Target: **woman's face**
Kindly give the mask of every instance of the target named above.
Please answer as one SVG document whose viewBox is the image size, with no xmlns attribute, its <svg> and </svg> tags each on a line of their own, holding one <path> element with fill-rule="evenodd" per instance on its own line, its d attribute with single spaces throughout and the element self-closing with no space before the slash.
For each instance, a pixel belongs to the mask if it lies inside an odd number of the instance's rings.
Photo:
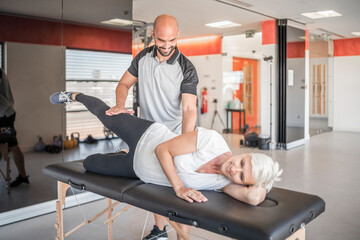
<svg viewBox="0 0 360 240">
<path fill-rule="evenodd" d="M 249 155 L 243 154 L 245 155 L 240 155 L 234 156 L 229 159 L 221 165 L 221 173 L 230 180 L 234 183 L 244 185 L 253 185 L 255 184 L 255 180 L 253 176 L 252 171 L 251 156 Z"/>
</svg>

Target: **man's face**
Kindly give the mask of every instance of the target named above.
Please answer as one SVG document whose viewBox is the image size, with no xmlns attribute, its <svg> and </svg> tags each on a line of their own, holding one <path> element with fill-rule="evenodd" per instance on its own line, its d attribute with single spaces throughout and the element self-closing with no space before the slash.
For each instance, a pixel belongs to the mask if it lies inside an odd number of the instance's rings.
<svg viewBox="0 0 360 240">
<path fill-rule="evenodd" d="M 157 46 L 158 52 L 164 57 L 172 56 L 170 55 L 173 53 L 177 43 L 177 39 L 179 34 L 177 28 L 165 27 L 157 27 L 157 29 L 153 32 L 153 36 L 155 44 Z"/>
</svg>

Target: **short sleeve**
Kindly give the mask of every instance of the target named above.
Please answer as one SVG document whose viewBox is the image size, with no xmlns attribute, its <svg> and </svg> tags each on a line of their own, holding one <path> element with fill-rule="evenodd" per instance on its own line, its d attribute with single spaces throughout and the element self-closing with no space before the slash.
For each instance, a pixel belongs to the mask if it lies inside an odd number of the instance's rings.
<svg viewBox="0 0 360 240">
<path fill-rule="evenodd" d="M 183 74 L 183 78 L 184 78 L 181 84 L 181 93 L 188 93 L 192 94 L 197 95 L 197 88 L 198 82 L 199 82 L 197 73 L 195 68 L 191 61 L 181 54 L 179 58 L 179 63 L 182 69 Z"/>
<path fill-rule="evenodd" d="M 231 152 L 231 151 L 227 144 L 225 140 L 219 133 L 214 130 L 211 130 L 199 127 L 198 129 L 197 146 L 197 152 L 202 155 L 205 154 L 207 155 L 210 154 L 218 156 L 226 152 Z"/>
<path fill-rule="evenodd" d="M 129 73 L 135 77 L 138 77 L 139 67 L 139 63 L 141 58 L 146 56 L 146 54 L 152 51 L 153 47 L 149 47 L 151 48 L 146 48 L 136 55 L 136 56 L 132 61 L 130 67 L 128 69 Z"/>
</svg>

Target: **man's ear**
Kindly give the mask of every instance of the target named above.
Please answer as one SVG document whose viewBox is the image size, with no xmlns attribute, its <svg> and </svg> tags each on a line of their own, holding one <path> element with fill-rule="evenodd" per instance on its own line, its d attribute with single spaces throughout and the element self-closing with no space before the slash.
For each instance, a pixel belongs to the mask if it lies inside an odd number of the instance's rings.
<svg viewBox="0 0 360 240">
<path fill-rule="evenodd" d="M 154 32 L 154 28 L 153 30 L 152 28 L 151 33 L 153 40 L 155 40 Z"/>
</svg>

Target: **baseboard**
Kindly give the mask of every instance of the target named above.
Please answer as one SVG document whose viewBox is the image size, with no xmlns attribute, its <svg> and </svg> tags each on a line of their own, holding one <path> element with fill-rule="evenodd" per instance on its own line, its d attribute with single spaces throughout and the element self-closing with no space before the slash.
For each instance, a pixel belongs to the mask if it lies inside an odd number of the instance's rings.
<svg viewBox="0 0 360 240">
<path fill-rule="evenodd" d="M 0 226 L 9 224 L 27 219 L 50 213 L 57 211 L 56 210 L 56 200 L 49 201 L 22 208 L 17 209 L 6 212 L 0 214 Z M 105 197 L 89 192 L 84 193 L 76 194 L 76 198 L 73 196 L 66 197 L 65 205 L 64 209 L 72 207 L 78 205 L 78 201 L 81 205 L 82 204 L 98 200 Z"/>
</svg>

